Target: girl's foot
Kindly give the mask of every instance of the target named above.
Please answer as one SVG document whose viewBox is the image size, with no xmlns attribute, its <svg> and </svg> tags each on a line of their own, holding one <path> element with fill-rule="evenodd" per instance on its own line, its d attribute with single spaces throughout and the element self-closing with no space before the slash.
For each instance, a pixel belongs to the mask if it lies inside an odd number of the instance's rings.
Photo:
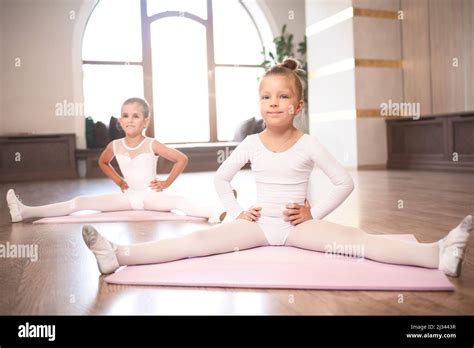
<svg viewBox="0 0 474 348">
<path fill-rule="evenodd" d="M 221 223 L 225 218 L 227 214 L 224 207 L 223 206 L 220 202 L 220 199 L 219 201 L 214 209 L 212 216 L 208 219 L 208 223 L 215 224 Z M 237 191 L 233 188 L 233 193 L 235 198 L 237 198 Z"/>
<path fill-rule="evenodd" d="M 468 214 L 458 226 L 449 232 L 447 236 L 442 239 L 438 242 L 440 251 L 439 262 L 439 269 L 449 276 L 455 277 L 459 276 L 461 269 L 461 265 L 468 239 L 472 230 L 472 216 Z"/>
<path fill-rule="evenodd" d="M 83 238 L 85 242 L 88 247 L 94 254 L 96 258 L 99 269 L 102 274 L 108 274 L 112 273 L 120 267 L 116 256 L 117 246 L 113 243 L 109 241 L 99 233 L 93 226 L 89 225 L 85 225 L 82 232 Z"/>
<path fill-rule="evenodd" d="M 9 189 L 7 193 L 6 198 L 7 202 L 10 212 L 12 222 L 21 222 L 23 219 L 21 215 L 21 209 L 22 203 L 20 202 L 13 189 Z"/>
<path fill-rule="evenodd" d="M 208 218 L 208 223 L 213 224 L 218 224 L 222 222 L 225 218 L 227 214 L 224 207 L 222 205 L 218 204 L 217 208 L 215 208 L 213 213 L 211 217 Z"/>
</svg>

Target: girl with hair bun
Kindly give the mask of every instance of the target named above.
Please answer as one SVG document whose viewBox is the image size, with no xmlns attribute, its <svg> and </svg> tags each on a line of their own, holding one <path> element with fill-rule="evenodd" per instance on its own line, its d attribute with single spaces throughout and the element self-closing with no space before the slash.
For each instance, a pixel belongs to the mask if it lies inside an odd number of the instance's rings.
<svg viewBox="0 0 474 348">
<path fill-rule="evenodd" d="M 419 243 L 388 239 L 379 235 L 369 234 L 358 228 L 340 225 L 322 220 L 345 200 L 353 190 L 354 186 L 352 178 L 339 162 L 320 144 L 316 137 L 301 132 L 293 126 L 293 118 L 303 109 L 303 86 L 298 76 L 299 63 L 293 59 L 287 59 L 266 72 L 260 82 L 259 90 L 261 114 L 266 124 L 266 129 L 261 133 L 247 136 L 232 153 L 216 172 L 214 181 L 217 192 L 226 210 L 236 220 L 192 233 L 183 237 L 122 246 L 117 245 L 103 237 L 91 226 L 83 226 L 83 236 L 86 244 L 95 255 L 102 273 L 111 273 L 123 265 L 159 263 L 192 257 L 224 253 L 269 245 L 296 247 L 315 251 L 336 253 L 343 248 L 330 249 L 333 246 L 358 245 L 363 254 L 354 256 L 367 258 L 380 262 L 440 269 L 449 276 L 458 276 L 463 255 L 472 227 L 472 216 L 468 216 L 442 239 L 432 243 Z M 249 160 L 255 176 L 257 191 L 256 203 L 248 209 L 242 208 L 234 196 L 230 182 L 235 175 Z M 314 167 L 319 167 L 330 179 L 334 187 L 328 198 L 310 206 L 306 198 L 309 178 Z"/>
</svg>

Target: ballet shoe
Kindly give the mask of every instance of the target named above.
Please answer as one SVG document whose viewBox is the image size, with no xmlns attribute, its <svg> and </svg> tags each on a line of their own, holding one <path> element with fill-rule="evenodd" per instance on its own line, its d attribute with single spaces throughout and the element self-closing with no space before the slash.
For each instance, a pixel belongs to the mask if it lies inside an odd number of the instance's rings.
<svg viewBox="0 0 474 348">
<path fill-rule="evenodd" d="M 10 212 L 12 222 L 19 222 L 23 221 L 20 210 L 21 204 L 13 189 L 9 189 L 7 193 L 6 198 L 7 202 Z"/>
<path fill-rule="evenodd" d="M 453 277 L 457 277 L 460 275 L 464 254 L 468 239 L 472 230 L 472 215 L 467 215 L 458 226 L 449 232 L 449 234 L 438 242 L 440 251 L 439 252 L 439 269 L 449 276 Z"/>
<path fill-rule="evenodd" d="M 208 223 L 213 224 L 218 224 L 222 222 L 225 218 L 227 214 L 227 212 L 223 211 L 223 209 L 219 207 L 220 208 L 216 209 L 212 216 L 208 218 Z"/>
<path fill-rule="evenodd" d="M 219 201 L 216 206 L 212 215 L 208 220 L 208 223 L 215 224 L 222 223 L 226 216 L 227 216 L 227 212 L 226 212 L 224 207 L 223 206 Z M 234 189 L 232 189 L 234 197 L 237 198 L 237 191 Z"/>
<path fill-rule="evenodd" d="M 116 256 L 117 246 L 113 243 L 108 240 L 99 233 L 93 226 L 89 225 L 83 226 L 82 234 L 84 241 L 90 250 L 92 251 L 96 258 L 99 269 L 102 274 L 108 274 L 112 273 L 120 267 Z"/>
</svg>

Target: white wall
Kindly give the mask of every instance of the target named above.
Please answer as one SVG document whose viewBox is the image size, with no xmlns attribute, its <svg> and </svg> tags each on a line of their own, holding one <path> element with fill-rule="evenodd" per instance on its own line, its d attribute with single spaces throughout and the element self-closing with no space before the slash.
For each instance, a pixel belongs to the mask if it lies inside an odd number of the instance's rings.
<svg viewBox="0 0 474 348">
<path fill-rule="evenodd" d="M 295 53 L 297 48 L 297 43 L 304 39 L 305 31 L 305 0 L 258 0 L 257 2 L 266 16 L 272 30 L 274 36 L 279 36 L 281 32 L 281 28 L 285 23 L 287 26 L 287 32 L 294 34 L 295 49 Z"/>
<path fill-rule="evenodd" d="M 353 22 L 352 18 L 347 19 L 325 30 L 314 33 L 310 33 L 315 24 L 330 16 L 348 8 L 352 5 L 351 0 L 330 1 L 306 0 L 306 27 L 311 29 L 307 38 L 308 48 L 308 65 L 309 75 L 308 86 L 310 134 L 317 136 L 321 143 L 346 167 L 356 167 L 358 162 L 357 143 L 357 128 L 355 112 L 356 107 L 355 74 L 354 69 L 348 69 L 337 72 L 328 71 L 329 65 L 354 59 Z"/>
<path fill-rule="evenodd" d="M 94 1 L 84 0 L 2 0 L 3 35 L 4 39 L 2 50 L 4 89 L 2 101 L 4 115 L 15 122 L 3 122 L 0 134 L 19 133 L 78 133 L 78 146 L 83 145 L 84 135 L 84 121 L 82 112 L 71 116 L 56 116 L 56 105 L 64 103 L 76 103 L 79 112 L 82 104 L 82 88 L 78 88 L 78 83 L 82 84 L 81 47 L 81 37 L 87 16 L 84 16 L 84 9 L 92 7 Z"/>
<path fill-rule="evenodd" d="M 306 0 L 306 22 L 308 34 L 308 48 L 310 129 L 339 161 L 350 167 L 383 167 L 387 160 L 387 145 L 385 120 L 381 117 L 368 117 L 359 111 L 379 109 L 382 102 L 390 100 L 398 102 L 403 101 L 403 82 L 401 69 L 356 66 L 355 59 L 370 59 L 397 60 L 401 59 L 401 28 L 398 20 L 360 16 L 353 16 L 352 7 L 395 10 L 399 8 L 399 0 Z M 337 65 L 341 69 L 329 69 Z M 335 14 L 339 20 L 333 20 Z"/>
</svg>

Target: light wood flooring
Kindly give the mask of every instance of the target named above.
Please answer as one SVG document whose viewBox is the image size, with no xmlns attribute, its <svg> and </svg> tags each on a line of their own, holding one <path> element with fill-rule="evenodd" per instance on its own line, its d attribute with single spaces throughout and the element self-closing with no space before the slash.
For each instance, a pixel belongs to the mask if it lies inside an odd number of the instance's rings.
<svg viewBox="0 0 474 348">
<path fill-rule="evenodd" d="M 39 258 L 37 262 L 18 258 L 0 258 L 0 315 L 101 314 L 135 315 L 140 314 L 184 315 L 221 314 L 258 315 L 445 315 L 474 314 L 474 239 L 470 240 L 461 278 L 451 279 L 456 288 L 455 292 L 342 291 L 234 289 L 107 285 L 100 276 L 93 256 L 82 242 L 80 224 L 33 225 L 30 221 L 11 224 L 4 196 L 9 188 L 14 188 L 26 205 L 38 205 L 70 199 L 78 195 L 108 193 L 118 189 L 106 179 L 71 180 L 0 184 L 0 244 L 38 244 Z M 343 205 L 325 219 L 329 221 L 362 228 L 370 233 L 393 234 L 413 233 L 420 242 L 432 242 L 441 238 L 466 215 L 474 213 L 474 174 L 421 171 L 380 171 L 351 171 L 357 188 Z M 189 233 L 207 224 L 201 223 L 177 222 L 139 222 L 135 223 L 99 223 L 95 224 L 108 238 L 119 243 L 141 242 Z M 184 173 L 169 191 L 192 196 L 213 199 L 212 173 Z M 234 186 L 238 189 L 240 202 L 244 205 L 251 205 L 255 192 L 252 175 L 249 171 L 241 171 L 235 179 Z M 316 197 L 322 197 L 330 190 L 330 183 L 320 172 L 313 177 L 312 193 Z"/>
</svg>

